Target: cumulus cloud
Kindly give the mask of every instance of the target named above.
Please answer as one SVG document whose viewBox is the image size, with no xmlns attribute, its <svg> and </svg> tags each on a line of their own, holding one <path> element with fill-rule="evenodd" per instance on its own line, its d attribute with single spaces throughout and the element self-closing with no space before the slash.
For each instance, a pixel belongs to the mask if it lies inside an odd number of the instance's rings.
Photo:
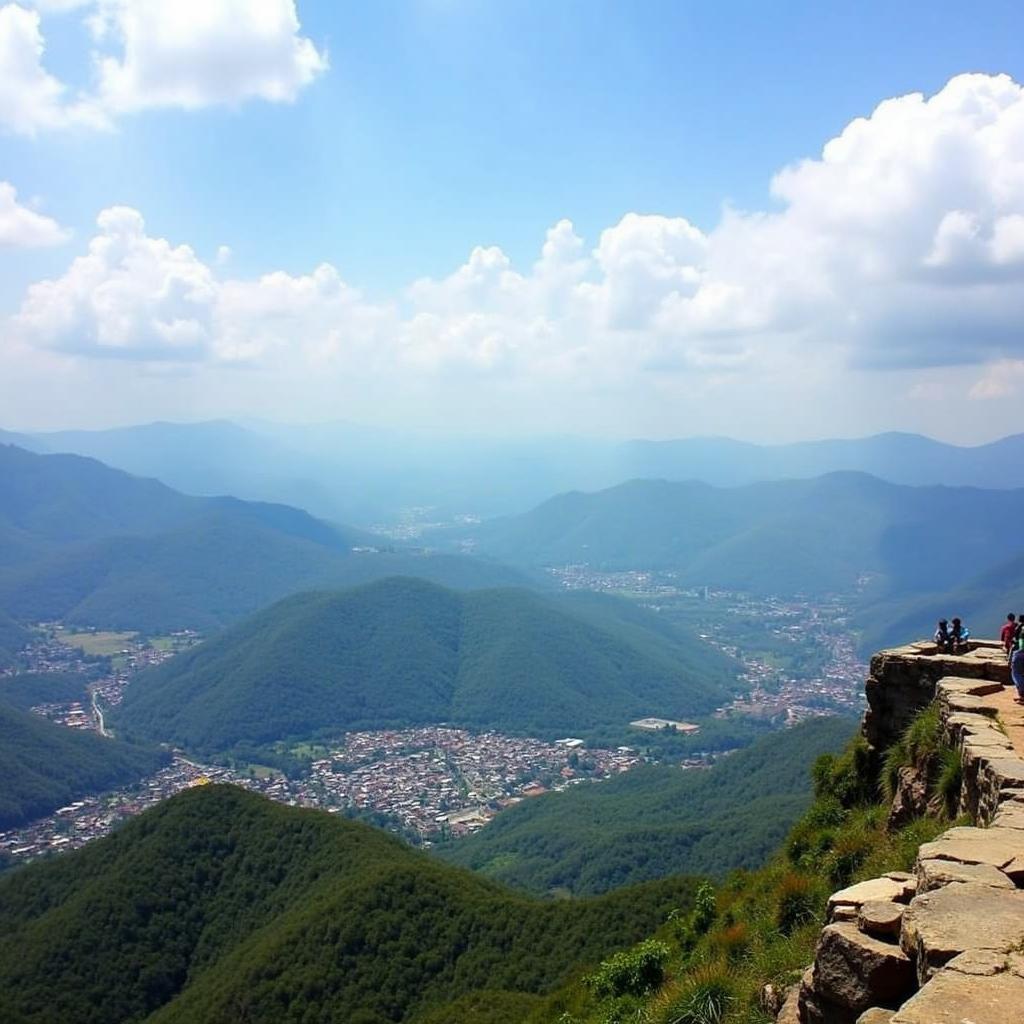
<svg viewBox="0 0 1024 1024">
<path fill-rule="evenodd" d="M 19 204 L 16 189 L 8 182 L 0 181 L 0 246 L 8 246 L 30 248 L 46 247 L 61 244 L 71 236 L 54 220 Z"/>
<path fill-rule="evenodd" d="M 45 43 L 40 28 L 40 15 L 13 2 L 0 8 L 0 123 L 15 133 L 33 135 L 40 130 L 63 128 L 75 125 L 102 126 L 105 117 L 95 104 L 87 100 L 69 99 L 66 87 L 43 68 Z"/>
<path fill-rule="evenodd" d="M 99 79 L 98 92 L 104 107 L 120 113 L 153 107 L 176 107 L 191 109 L 219 104 L 235 105 L 253 97 L 280 103 L 293 101 L 300 90 L 328 68 L 328 57 L 302 35 L 294 0 L 142 0 L 101 0 L 90 23 L 100 51 L 97 60 Z M 111 45 L 117 53 L 104 52 Z"/>
<path fill-rule="evenodd" d="M 254 279 L 230 278 L 222 258 L 207 266 L 185 245 L 148 235 L 136 211 L 104 211 L 97 236 L 63 276 L 31 288 L 15 321 L 20 337 L 37 344 L 85 353 L 130 355 L 150 361 L 191 359 L 266 365 L 269 359 L 334 367 L 343 374 L 485 376 L 598 391 L 642 379 L 716 381 L 791 373 L 818 380 L 856 368 L 923 368 L 953 365 L 1017 365 L 1024 349 L 1024 89 L 1005 76 L 966 75 L 955 78 L 931 98 L 916 94 L 885 101 L 825 144 L 820 154 L 785 167 L 771 182 L 778 206 L 770 211 L 726 210 L 717 225 L 703 229 L 681 216 L 629 212 L 588 245 L 567 219 L 551 226 L 532 265 L 517 268 L 499 245 L 479 245 L 449 274 L 416 280 L 393 302 L 370 302 L 329 263 L 297 276 L 276 271 Z M 976 383 L 975 397 L 993 396 L 1001 385 L 999 376 Z"/>
<path fill-rule="evenodd" d="M 251 99 L 291 103 L 300 91 L 328 68 L 328 56 L 301 33 L 295 0 L 43 0 L 32 10 L 13 2 L 0 8 L 0 122 L 9 130 L 24 135 L 76 125 L 108 128 L 116 116 L 162 106 L 191 109 L 220 105 L 234 106 Z M 87 93 L 72 99 L 66 86 L 43 66 L 45 43 L 39 14 L 62 13 L 82 7 L 95 44 L 91 59 L 96 81 Z"/>
</svg>

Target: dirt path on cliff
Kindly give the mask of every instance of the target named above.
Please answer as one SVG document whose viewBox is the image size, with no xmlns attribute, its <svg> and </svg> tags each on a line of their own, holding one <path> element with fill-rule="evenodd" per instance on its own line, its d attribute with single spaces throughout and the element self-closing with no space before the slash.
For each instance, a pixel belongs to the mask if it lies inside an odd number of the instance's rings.
<svg viewBox="0 0 1024 1024">
<path fill-rule="evenodd" d="M 1001 692 L 987 696 L 984 701 L 993 703 L 998 709 L 999 718 L 1018 755 L 1024 758 L 1024 706 L 1013 702 L 1017 692 L 1013 686 L 1005 687 Z"/>
</svg>

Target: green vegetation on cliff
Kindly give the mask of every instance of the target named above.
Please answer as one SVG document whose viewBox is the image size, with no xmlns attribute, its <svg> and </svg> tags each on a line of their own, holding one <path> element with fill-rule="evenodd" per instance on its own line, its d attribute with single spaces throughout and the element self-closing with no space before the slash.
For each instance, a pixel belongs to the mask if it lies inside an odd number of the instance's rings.
<svg viewBox="0 0 1024 1024">
<path fill-rule="evenodd" d="M 0 818 L 0 829 L 6 829 L 44 815 L 84 795 L 134 781 L 155 770 L 167 760 L 166 754 L 56 725 L 42 718 L 0 703 Z"/>
<path fill-rule="evenodd" d="M 181 793 L 84 849 L 0 879 L 0 1019 L 31 1024 L 108 1024 L 113 1021 L 159 1024 L 304 1024 L 315 1021 L 513 1024 L 539 1004 L 540 995 L 568 979 L 577 965 L 592 964 L 657 927 L 673 911 L 688 911 L 694 883 L 679 879 L 638 887 L 589 901 L 532 901 L 418 853 L 377 830 L 320 812 L 284 807 L 234 787 L 208 786 Z"/>
<path fill-rule="evenodd" d="M 484 831 L 441 847 L 437 852 L 446 860 L 473 869 L 512 886 L 539 893 L 562 889 L 577 894 L 602 892 L 623 885 L 683 872 L 721 877 L 735 869 L 758 867 L 775 851 L 810 800 L 810 764 L 820 755 L 843 746 L 854 728 L 852 720 L 831 718 L 811 721 L 782 734 L 772 733 L 706 770 L 684 771 L 669 765 L 643 767 L 596 786 L 580 786 L 525 802 L 499 815 Z"/>
<path fill-rule="evenodd" d="M 395 578 L 340 592 L 307 593 L 286 599 L 159 667 L 140 674 L 127 691 L 114 723 L 128 736 L 170 741 L 201 752 L 226 751 L 241 743 L 256 744 L 348 729 L 393 727 L 439 722 L 547 736 L 624 722 L 643 714 L 679 717 L 706 712 L 722 701 L 732 683 L 732 665 L 725 657 L 665 624 L 656 614 L 611 598 L 560 599 L 521 590 L 457 592 L 418 580 Z"/>
<path fill-rule="evenodd" d="M 679 916 L 656 933 L 654 945 L 646 943 L 561 990 L 525 1019 L 527 1024 L 769 1024 L 771 1019 L 759 1005 L 759 994 L 767 982 L 780 991 L 799 980 L 801 972 L 813 959 L 828 896 L 835 890 L 888 871 L 912 869 L 920 844 L 931 840 L 949 826 L 942 809 L 949 788 L 948 767 L 934 708 L 923 711 L 883 761 L 875 756 L 858 736 L 840 756 L 824 755 L 813 765 L 814 803 L 790 833 L 780 852 L 765 867 L 753 872 L 736 872 L 716 888 L 706 885 L 697 894 L 693 913 Z M 886 829 L 890 805 L 885 794 L 899 768 L 914 766 L 928 782 L 931 812 L 898 828 Z M 641 976 L 637 966 L 646 960 L 647 972 Z"/>
</svg>

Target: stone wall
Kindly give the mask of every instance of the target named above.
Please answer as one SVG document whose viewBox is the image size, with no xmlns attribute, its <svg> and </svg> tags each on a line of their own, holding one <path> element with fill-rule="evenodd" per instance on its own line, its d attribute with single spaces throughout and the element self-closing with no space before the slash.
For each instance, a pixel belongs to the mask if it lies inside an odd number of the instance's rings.
<svg viewBox="0 0 1024 1024">
<path fill-rule="evenodd" d="M 849 887 L 832 895 L 813 964 L 788 995 L 777 1024 L 1016 1024 L 1024 1023 L 1024 762 L 999 726 L 995 697 L 1007 679 L 1006 660 L 996 644 L 982 644 L 963 657 L 938 655 L 931 644 L 917 644 L 876 655 L 872 660 L 863 735 L 881 753 L 922 706 L 937 698 L 947 738 L 960 750 L 964 769 L 959 803 L 978 825 L 950 828 L 935 841 L 921 846 L 913 874 L 893 873 Z"/>
</svg>

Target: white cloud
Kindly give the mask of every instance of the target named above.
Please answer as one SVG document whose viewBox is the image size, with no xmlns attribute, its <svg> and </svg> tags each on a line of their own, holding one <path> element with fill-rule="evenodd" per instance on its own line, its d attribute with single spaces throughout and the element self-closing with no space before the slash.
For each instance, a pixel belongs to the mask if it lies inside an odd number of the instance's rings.
<svg viewBox="0 0 1024 1024">
<path fill-rule="evenodd" d="M 98 92 L 104 106 L 111 111 L 130 112 L 152 107 L 176 107 L 191 109 L 221 104 L 235 105 L 253 97 L 275 102 L 292 102 L 300 90 L 328 68 L 328 58 L 302 35 L 294 0 L 119 0 L 101 0 L 91 23 L 98 46 Z M 117 53 L 105 52 L 112 45 Z"/>
<path fill-rule="evenodd" d="M 16 334 L 39 345 L 77 354 L 155 359 L 194 359 L 203 357 L 211 348 L 214 340 L 211 328 L 216 289 L 212 274 L 187 245 L 173 246 L 165 240 L 147 237 L 141 215 L 128 207 L 115 207 L 102 211 L 97 222 L 101 232 L 90 241 L 87 255 L 76 258 L 62 278 L 32 284 L 13 323 Z"/>
<path fill-rule="evenodd" d="M 34 135 L 40 130 L 64 128 L 74 125 L 103 126 L 104 117 L 97 107 L 89 101 L 68 99 L 66 87 L 44 69 L 42 62 L 45 47 L 37 12 L 12 3 L 0 7 L 0 123 L 17 134 Z"/>
<path fill-rule="evenodd" d="M 108 128 L 116 116 L 152 108 L 195 109 L 219 105 L 235 106 L 254 98 L 278 103 L 294 101 L 300 90 L 328 69 L 328 56 L 301 34 L 295 0 L 43 0 L 34 11 L 13 2 L 0 8 L 0 123 L 13 132 L 26 135 L 77 125 Z M 45 45 L 39 14 L 60 13 L 87 7 L 86 19 L 96 45 L 91 57 L 96 80 L 90 92 L 70 99 L 66 85 L 43 67 Z"/>
<path fill-rule="evenodd" d="M 14 323 L 22 341 L 83 354 L 129 356 L 149 362 L 187 359 L 305 373 L 319 382 L 457 380 L 477 400 L 497 387 L 597 394 L 660 389 L 660 395 L 724 392 L 739 381 L 763 391 L 846 381 L 861 368 L 935 368 L 936 380 L 965 394 L 971 383 L 963 376 L 946 378 L 940 367 L 972 364 L 982 368 L 973 397 L 994 397 L 1024 352 L 1024 90 L 1005 76 L 966 75 L 954 79 L 931 99 L 916 94 L 886 101 L 828 142 L 819 156 L 784 168 L 771 183 L 779 207 L 769 212 L 726 210 L 717 225 L 703 230 L 682 217 L 629 213 L 602 232 L 591 250 L 566 219 L 549 229 L 536 262 L 519 269 L 497 245 L 479 245 L 448 275 L 415 280 L 394 302 L 370 302 L 328 263 L 299 276 L 278 271 L 253 279 L 231 278 L 221 257 L 208 266 L 188 246 L 147 235 L 138 212 L 117 209 L 101 214 L 99 234 L 63 276 L 31 288 Z M 898 400 L 926 395 L 903 380 Z"/>
<path fill-rule="evenodd" d="M 36 212 L 18 203 L 16 189 L 8 182 L 0 181 L 0 246 L 9 246 L 29 248 L 45 247 L 61 244 L 71 235 L 54 220 Z"/>
</svg>

